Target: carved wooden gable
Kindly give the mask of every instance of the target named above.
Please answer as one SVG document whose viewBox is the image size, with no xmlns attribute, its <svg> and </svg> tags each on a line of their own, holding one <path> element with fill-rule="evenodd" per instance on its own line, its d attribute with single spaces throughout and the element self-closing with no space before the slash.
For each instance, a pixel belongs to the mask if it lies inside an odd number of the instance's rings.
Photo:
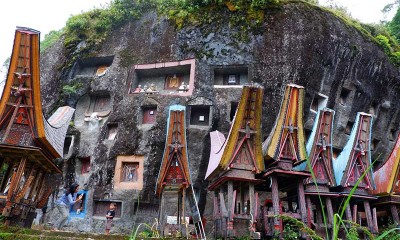
<svg viewBox="0 0 400 240">
<path fill-rule="evenodd" d="M 304 88 L 301 86 L 289 84 L 286 88 L 280 111 L 274 127 L 270 135 L 263 144 L 263 150 L 266 160 L 270 163 L 274 161 L 287 160 L 297 163 L 307 159 L 304 140 L 303 121 Z"/>
<path fill-rule="evenodd" d="M 229 134 L 226 140 L 222 133 L 215 131 L 210 133 L 212 148 L 210 152 L 210 156 L 209 163 L 206 175 L 206 178 L 213 178 L 210 176 L 215 176 L 220 172 L 232 169 L 247 170 L 253 174 L 258 173 L 264 170 L 264 164 L 262 155 L 261 140 L 261 117 L 262 105 L 263 87 L 245 86 L 243 88 L 241 99 L 234 118 L 232 124 Z"/>
<path fill-rule="evenodd" d="M 242 95 L 227 141 L 227 145 L 224 150 L 224 154 L 222 156 L 220 164 L 223 169 L 231 168 L 235 168 L 253 171 L 257 173 L 265 169 L 264 168 L 261 151 L 261 116 L 262 106 L 263 88 L 257 87 L 251 87 L 245 86 L 243 89 Z"/>
<path fill-rule="evenodd" d="M 350 135 L 349 140 L 343 149 L 342 153 L 337 158 L 334 163 L 335 177 L 338 185 L 345 187 L 350 187 L 354 186 L 371 164 L 370 141 L 371 137 L 372 117 L 371 115 L 364 113 L 358 113 L 356 121 Z M 369 170 L 359 183 L 358 188 L 368 189 L 372 190 L 374 185 L 372 177 L 372 170 Z"/>
<path fill-rule="evenodd" d="M 157 182 L 156 193 L 160 195 L 165 186 L 172 185 L 175 187 L 179 187 L 187 188 L 191 182 L 189 170 L 189 166 L 187 154 L 186 132 L 185 117 L 185 106 L 175 105 L 170 107 L 167 129 L 167 137 L 161 166 Z"/>
<path fill-rule="evenodd" d="M 332 127 L 334 115 L 334 111 L 329 109 L 320 110 L 317 116 L 317 121 L 314 126 L 312 134 L 309 139 L 313 139 L 311 151 L 309 155 L 310 159 L 310 165 L 314 173 L 317 183 L 332 186 L 336 185 L 333 172 L 332 159 Z M 310 178 L 305 182 L 309 183 L 314 182 L 313 178 Z"/>
<path fill-rule="evenodd" d="M 12 145 L 29 146 L 33 145 L 35 119 L 34 99 L 37 95 L 33 86 L 39 70 L 38 62 L 35 61 L 38 56 L 35 54 L 35 50 L 39 48 L 37 44 L 39 33 L 25 30 L 17 30 L 14 43 L 13 54 L 10 64 L 9 72 L 1 104 L 0 132 L 1 142 Z"/>
</svg>

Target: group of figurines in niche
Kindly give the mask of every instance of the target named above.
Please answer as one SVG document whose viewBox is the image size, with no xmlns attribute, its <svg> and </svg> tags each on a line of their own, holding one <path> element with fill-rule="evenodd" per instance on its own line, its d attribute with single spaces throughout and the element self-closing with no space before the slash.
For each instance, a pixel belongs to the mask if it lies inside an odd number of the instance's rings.
<svg viewBox="0 0 400 240">
<path fill-rule="evenodd" d="M 189 90 L 189 85 L 185 84 L 184 80 L 183 82 L 182 80 L 182 76 L 178 74 L 174 74 L 172 75 L 168 75 L 165 77 L 164 90 L 175 90 L 179 92 L 185 92 Z M 140 84 L 135 88 L 134 93 L 159 93 L 159 91 L 154 83 L 151 83 L 150 86 L 144 85 L 143 88 L 141 84 Z"/>
</svg>

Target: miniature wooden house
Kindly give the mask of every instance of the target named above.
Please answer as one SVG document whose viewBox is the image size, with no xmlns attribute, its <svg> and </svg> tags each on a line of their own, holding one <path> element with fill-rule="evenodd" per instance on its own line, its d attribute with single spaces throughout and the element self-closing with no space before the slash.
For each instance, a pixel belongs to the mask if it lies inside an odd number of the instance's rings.
<svg viewBox="0 0 400 240">
<path fill-rule="evenodd" d="M 191 180 L 187 150 L 185 117 L 186 107 L 179 105 L 174 105 L 169 108 L 169 114 L 167 126 L 166 142 L 162 162 L 157 181 L 156 189 L 156 193 L 161 199 L 159 214 L 159 221 L 161 228 L 161 232 L 163 236 L 175 236 L 179 232 L 188 237 L 188 217 L 190 213 L 186 211 L 186 205 L 190 205 L 193 221 L 200 222 L 200 226 L 195 229 L 200 232 L 199 236 L 204 236 L 204 230 L 201 225 L 197 203 L 194 197 L 193 190 L 191 187 Z M 188 197 L 189 203 L 184 202 Z"/>
<path fill-rule="evenodd" d="M 356 190 L 352 196 L 350 204 L 347 205 L 346 212 L 346 218 L 362 225 L 366 225 L 373 232 L 377 232 L 377 225 L 376 212 L 375 208 L 371 213 L 370 201 L 377 198 L 367 192 L 374 189 L 374 184 L 371 163 L 371 153 L 370 149 L 372 120 L 372 115 L 360 112 L 359 112 L 350 134 L 349 139 L 342 151 L 333 164 L 337 188 L 335 190 L 341 197 L 342 199 L 348 196 L 353 187 L 356 187 Z M 357 204 L 361 201 L 363 205 Z"/>
<path fill-rule="evenodd" d="M 306 204 L 304 190 L 303 180 L 311 176 L 309 172 L 294 168 L 306 163 L 307 157 L 304 139 L 303 124 L 303 115 L 304 87 L 292 84 L 287 84 L 284 96 L 278 117 L 272 130 L 269 136 L 263 143 L 263 150 L 266 170 L 261 177 L 272 184 L 265 189 L 272 191 L 272 206 L 267 206 L 267 203 L 264 204 L 264 211 L 263 216 L 265 235 L 272 236 L 276 230 L 281 232 L 283 228 L 281 220 L 277 218 L 271 219 L 267 216 L 271 215 L 286 214 L 298 219 L 305 223 L 308 223 Z M 282 202 L 288 203 L 285 211 L 282 206 Z M 280 198 L 282 192 L 286 193 L 286 198 Z M 294 202 L 297 209 L 292 208 Z"/>
<path fill-rule="evenodd" d="M 259 233 L 256 233 L 253 224 L 257 218 L 258 210 L 258 195 L 255 191 L 254 185 L 262 180 L 255 179 L 255 174 L 259 173 L 264 170 L 264 165 L 262 157 L 261 140 L 261 119 L 263 88 L 252 86 L 244 86 L 241 98 L 227 140 L 221 132 L 215 131 L 210 133 L 212 149 L 210 153 L 210 159 L 206 175 L 206 179 L 210 181 L 209 190 L 214 191 L 214 222 L 216 238 L 223 237 L 227 238 L 245 236 L 260 237 Z"/>
<path fill-rule="evenodd" d="M 74 109 L 67 107 L 61 107 L 46 121 L 43 117 L 40 93 L 39 64 L 39 31 L 25 28 L 17 28 L 9 70 L 4 90 L 0 102 L 0 169 L 2 169 L 1 179 L 0 208 L 2 212 L 2 216 L 6 218 L 6 224 L 30 227 L 36 214 L 35 210 L 44 206 L 52 189 L 52 185 L 48 181 L 48 174 L 61 173 L 60 169 L 56 166 L 53 160 L 62 156 L 65 137 Z"/>
<path fill-rule="evenodd" d="M 330 192 L 330 187 L 336 186 L 333 169 L 332 144 L 332 135 L 333 129 L 334 111 L 330 109 L 325 108 L 318 111 L 311 134 L 307 143 L 306 149 L 309 154 L 309 164 L 303 167 L 313 172 L 313 177 L 308 178 L 304 181 L 306 190 L 305 190 L 308 213 L 310 220 L 309 226 L 315 226 L 317 230 L 325 230 L 325 223 L 333 224 L 333 213 L 332 198 L 337 196 L 335 192 Z M 320 201 L 324 202 L 326 207 L 328 218 L 328 223 L 323 222 L 323 215 Z"/>
</svg>

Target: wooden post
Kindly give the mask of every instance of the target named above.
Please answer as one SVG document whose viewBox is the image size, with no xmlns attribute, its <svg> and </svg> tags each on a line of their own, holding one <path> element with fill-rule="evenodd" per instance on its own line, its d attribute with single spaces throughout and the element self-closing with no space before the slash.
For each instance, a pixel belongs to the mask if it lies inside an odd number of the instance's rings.
<svg viewBox="0 0 400 240">
<path fill-rule="evenodd" d="M 334 217 L 332 204 L 331 199 L 330 197 L 326 197 L 326 204 L 328 216 L 328 222 L 331 224 L 333 224 L 333 219 Z"/>
<path fill-rule="evenodd" d="M 254 195 L 255 197 L 254 192 L 254 185 L 253 183 L 249 183 L 249 195 L 250 207 L 249 205 L 250 209 L 248 210 L 253 218 L 254 216 L 255 218 L 255 211 L 254 213 L 255 206 Z M 255 220 L 256 219 L 253 219 L 253 223 Z"/>
<path fill-rule="evenodd" d="M 163 237 L 164 235 L 164 216 L 163 218 L 164 212 L 163 206 L 164 204 L 164 195 L 162 191 L 161 196 L 160 205 L 159 218 L 160 230 Z"/>
<path fill-rule="evenodd" d="M 398 213 L 397 206 L 392 203 L 391 205 L 390 203 L 390 208 L 393 220 L 397 225 L 400 224 L 399 214 Z"/>
<path fill-rule="evenodd" d="M 280 213 L 279 194 L 277 177 L 275 176 L 271 176 L 272 186 L 272 197 L 273 209 L 274 215 L 279 215 Z M 281 220 L 279 218 L 275 218 L 274 221 L 274 230 L 282 230 L 281 227 L 281 223 L 280 225 Z"/>
<path fill-rule="evenodd" d="M 310 196 L 306 196 L 306 200 L 308 213 L 309 219 L 308 226 L 311 227 L 311 224 L 314 223 L 314 216 L 312 208 L 312 204 Z"/>
<path fill-rule="evenodd" d="M 346 207 L 346 219 L 350 221 L 352 221 L 353 220 L 351 210 L 350 204 L 349 203 Z"/>
<path fill-rule="evenodd" d="M 227 237 L 234 237 L 233 224 L 233 219 L 231 219 L 231 216 L 233 216 L 235 207 L 234 209 L 233 203 L 234 205 L 235 203 L 233 191 L 233 183 L 232 181 L 228 181 L 228 216 L 226 224 L 227 230 Z"/>
<path fill-rule="evenodd" d="M 364 200 L 364 207 L 366 215 L 368 227 L 371 232 L 375 231 L 374 230 L 373 222 L 372 217 L 370 205 L 368 200 Z"/>
<path fill-rule="evenodd" d="M 184 226 L 186 234 L 186 238 L 188 233 L 187 228 L 185 212 L 185 204 L 186 190 L 184 187 L 182 190 L 182 202 L 181 200 L 182 208 L 182 216 L 181 228 L 182 228 L 182 226 Z M 183 233 L 182 229 L 181 230 L 181 233 Z"/>
<path fill-rule="evenodd" d="M 377 213 L 376 208 L 373 208 L 372 212 L 373 224 L 373 229 L 374 229 L 373 233 L 378 233 L 378 228 L 377 217 Z"/>
<path fill-rule="evenodd" d="M 357 223 L 357 213 L 358 215 L 357 210 L 357 204 L 354 204 L 353 209 L 353 222 Z"/>
<path fill-rule="evenodd" d="M 301 214 L 301 219 L 303 223 L 307 224 L 307 209 L 306 204 L 304 190 L 304 186 L 303 181 L 304 180 L 300 179 L 298 181 L 298 195 L 300 208 Z"/>
</svg>

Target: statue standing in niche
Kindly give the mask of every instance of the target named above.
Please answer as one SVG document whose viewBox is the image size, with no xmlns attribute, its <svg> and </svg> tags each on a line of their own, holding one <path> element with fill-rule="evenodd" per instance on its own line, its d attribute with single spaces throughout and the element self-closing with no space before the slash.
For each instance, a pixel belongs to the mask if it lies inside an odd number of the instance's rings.
<svg viewBox="0 0 400 240">
<path fill-rule="evenodd" d="M 166 79 L 166 84 L 167 88 L 178 88 L 180 84 L 180 78 L 175 74 L 173 75 L 168 75 Z"/>
</svg>

